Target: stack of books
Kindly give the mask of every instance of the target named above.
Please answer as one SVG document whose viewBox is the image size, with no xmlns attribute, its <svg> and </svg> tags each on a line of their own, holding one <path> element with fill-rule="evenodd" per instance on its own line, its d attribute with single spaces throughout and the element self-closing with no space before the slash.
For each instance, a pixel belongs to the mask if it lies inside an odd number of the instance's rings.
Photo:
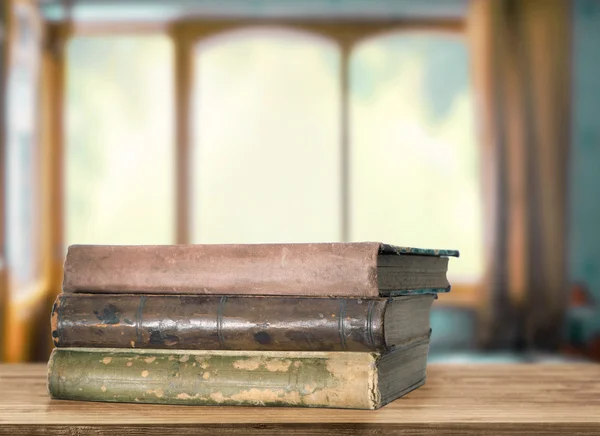
<svg viewBox="0 0 600 436">
<path fill-rule="evenodd" d="M 134 246 L 70 246 L 68 251 L 62 292 L 52 308 L 52 335 L 55 346 L 49 361 L 49 391 L 53 399 L 195 405 L 239 405 L 290 406 L 376 409 L 424 384 L 430 335 L 429 310 L 438 293 L 451 289 L 446 276 L 449 256 L 458 256 L 458 251 L 417 249 L 370 243 Z"/>
</svg>

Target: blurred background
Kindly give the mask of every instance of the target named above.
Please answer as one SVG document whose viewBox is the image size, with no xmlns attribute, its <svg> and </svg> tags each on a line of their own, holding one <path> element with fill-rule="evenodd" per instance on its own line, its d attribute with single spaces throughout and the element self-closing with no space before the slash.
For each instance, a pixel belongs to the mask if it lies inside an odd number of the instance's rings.
<svg viewBox="0 0 600 436">
<path fill-rule="evenodd" d="M 432 315 L 432 361 L 516 361 L 600 359 L 600 74 L 600 2 L 591 0 L 43 0 L 3 0 L 1 9 L 0 84 L 0 205 L 0 362 L 44 361 L 50 353 L 49 309 L 61 287 L 63 259 L 69 244 L 131 244 L 380 241 L 407 246 L 460 249 L 461 257 L 450 262 L 452 293 L 439 297 Z"/>
</svg>

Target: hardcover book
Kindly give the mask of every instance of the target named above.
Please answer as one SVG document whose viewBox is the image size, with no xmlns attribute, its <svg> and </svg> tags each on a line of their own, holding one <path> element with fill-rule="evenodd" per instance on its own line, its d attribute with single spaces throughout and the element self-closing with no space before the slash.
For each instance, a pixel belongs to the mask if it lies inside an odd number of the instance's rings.
<svg viewBox="0 0 600 436">
<path fill-rule="evenodd" d="M 282 406 L 376 409 L 422 385 L 425 380 L 428 337 L 405 348 L 398 348 L 388 353 L 324 352 L 294 352 L 143 350 L 72 348 L 55 348 L 50 358 L 48 387 L 52 398 L 70 400 L 195 405 Z"/>
<path fill-rule="evenodd" d="M 57 297 L 52 313 L 52 336 L 56 347 L 145 348 L 164 349 L 298 351 L 384 351 L 430 333 L 429 313 L 435 295 L 428 294 L 389 298 L 311 298 L 179 295 L 79 294 L 63 293 Z"/>
<path fill-rule="evenodd" d="M 432 250 L 400 247 L 374 242 L 356 243 L 268 244 L 244 245 L 91 246 L 77 245 L 69 247 L 65 263 L 63 288 L 64 292 L 107 293 L 257 295 L 379 297 L 411 293 L 448 291 L 450 286 L 446 277 L 448 256 L 459 256 L 455 250 Z"/>
</svg>

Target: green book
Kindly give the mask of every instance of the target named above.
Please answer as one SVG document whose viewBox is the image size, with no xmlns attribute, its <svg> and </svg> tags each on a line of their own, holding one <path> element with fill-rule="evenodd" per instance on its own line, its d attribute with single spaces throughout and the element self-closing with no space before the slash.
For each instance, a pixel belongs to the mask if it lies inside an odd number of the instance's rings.
<svg viewBox="0 0 600 436">
<path fill-rule="evenodd" d="M 55 348 L 49 360 L 48 388 L 52 398 L 72 400 L 166 404 L 319 407 L 362 409 L 376 409 L 424 384 L 429 337 L 423 338 L 387 353 L 367 352 L 207 351 L 177 350 L 67 348 Z"/>
</svg>

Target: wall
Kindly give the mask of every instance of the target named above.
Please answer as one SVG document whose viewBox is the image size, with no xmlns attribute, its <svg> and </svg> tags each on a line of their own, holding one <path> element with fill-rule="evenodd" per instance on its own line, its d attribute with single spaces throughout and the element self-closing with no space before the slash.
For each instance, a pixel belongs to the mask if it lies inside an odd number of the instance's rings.
<svg viewBox="0 0 600 436">
<path fill-rule="evenodd" d="M 582 350 L 596 359 L 600 360 L 600 50 L 597 46 L 600 42 L 600 3 L 595 0 L 574 0 L 573 5 L 573 68 L 572 89 L 573 95 L 572 144 L 570 166 L 569 260 L 570 282 L 570 306 L 567 319 L 567 337 L 572 348 Z"/>
</svg>

